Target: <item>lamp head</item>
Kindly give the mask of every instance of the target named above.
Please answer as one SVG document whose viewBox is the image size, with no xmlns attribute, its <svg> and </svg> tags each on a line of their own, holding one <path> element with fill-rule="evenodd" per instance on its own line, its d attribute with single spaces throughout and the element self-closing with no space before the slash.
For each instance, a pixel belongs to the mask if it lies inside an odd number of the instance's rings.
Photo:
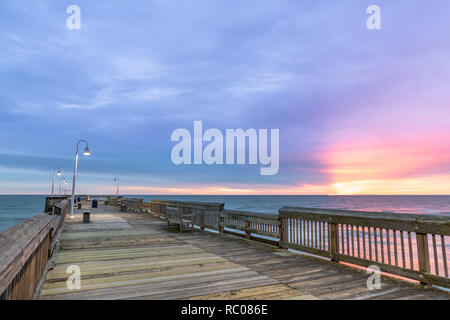
<svg viewBox="0 0 450 320">
<path fill-rule="evenodd" d="M 83 153 L 83 155 L 88 156 L 91 154 L 89 149 L 87 145 Z"/>
<path fill-rule="evenodd" d="M 58 169 L 57 174 L 59 177 L 61 174 L 61 173 L 60 169 Z"/>
</svg>

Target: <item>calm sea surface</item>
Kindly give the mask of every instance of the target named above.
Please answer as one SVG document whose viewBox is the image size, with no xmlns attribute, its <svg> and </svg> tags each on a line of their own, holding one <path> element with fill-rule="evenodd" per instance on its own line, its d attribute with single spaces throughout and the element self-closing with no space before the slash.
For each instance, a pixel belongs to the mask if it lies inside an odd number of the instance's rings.
<svg viewBox="0 0 450 320">
<path fill-rule="evenodd" d="M 223 202 L 226 209 L 230 209 L 272 213 L 276 214 L 278 209 L 284 206 L 290 206 L 345 209 L 367 211 L 414 213 L 420 213 L 424 214 L 435 213 L 446 213 L 450 214 L 450 196 L 127 196 L 132 197 L 143 198 L 145 202 L 154 199 L 167 199 L 189 201 Z M 45 203 L 45 195 L 0 195 L 0 232 L 5 230 L 26 219 L 43 211 Z"/>
</svg>

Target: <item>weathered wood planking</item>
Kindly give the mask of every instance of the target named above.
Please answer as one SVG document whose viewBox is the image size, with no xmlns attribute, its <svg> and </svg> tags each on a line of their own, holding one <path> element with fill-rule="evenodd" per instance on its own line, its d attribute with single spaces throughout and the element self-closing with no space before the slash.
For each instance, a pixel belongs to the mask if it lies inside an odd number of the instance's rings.
<svg viewBox="0 0 450 320">
<path fill-rule="evenodd" d="M 61 249 L 83 249 L 106 248 L 116 248 L 133 246 L 146 246 L 164 244 L 175 243 L 179 242 L 177 240 L 167 236 L 159 235 L 150 235 L 148 236 L 111 238 L 103 239 L 100 241 L 96 239 L 72 240 L 61 241 Z"/>
<path fill-rule="evenodd" d="M 366 283 L 368 277 L 365 271 L 351 268 L 344 265 L 331 262 L 313 257 L 295 254 L 284 254 L 280 256 L 278 252 L 283 252 L 275 249 L 269 250 L 267 246 L 259 245 L 247 245 L 248 241 L 228 237 L 227 242 L 215 235 L 203 235 L 192 236 L 189 240 L 189 235 L 175 236 L 191 244 L 202 248 L 209 252 L 220 255 L 230 261 L 244 266 L 298 289 L 323 299 L 358 299 L 362 297 L 366 299 L 381 299 L 389 294 L 390 299 L 449 299 L 450 295 L 430 288 L 425 288 L 412 283 L 390 278 L 383 277 L 381 290 L 368 291 Z"/>
<path fill-rule="evenodd" d="M 167 229 L 167 224 L 158 219 L 138 214 L 120 212 L 116 207 L 101 206 L 97 209 L 91 209 L 91 225 L 81 224 L 80 211 L 76 213 L 75 219 L 66 222 L 54 269 L 49 272 L 40 298 L 45 299 L 316 299 L 382 299 L 386 297 L 393 299 L 450 299 L 449 295 L 433 289 L 426 289 L 403 281 L 383 278 L 381 290 L 368 291 L 366 283 L 367 274 L 346 266 L 307 256 L 295 254 L 278 248 L 227 235 L 197 231 L 181 234 Z M 67 290 L 67 267 L 74 264 L 81 267 L 81 290 Z"/>
<path fill-rule="evenodd" d="M 328 209 L 283 207 L 279 211 L 279 217 L 282 226 L 280 246 L 287 249 L 293 249 L 329 258 L 335 261 L 341 261 L 365 267 L 376 264 L 382 271 L 425 283 L 450 288 L 450 279 L 448 273 L 449 260 L 446 253 L 450 234 L 450 220 L 448 215 L 442 214 L 432 214 L 428 215 L 375 212 L 366 212 Z"/>
<path fill-rule="evenodd" d="M 0 299 L 31 299 L 47 263 L 48 254 L 52 249 L 52 241 L 51 237 L 55 224 L 58 224 L 60 216 L 52 216 L 42 213 L 24 221 L 0 234 Z"/>
<path fill-rule="evenodd" d="M 188 300 L 275 300 L 284 299 L 289 300 L 293 299 L 298 300 L 316 300 L 317 298 L 293 288 L 288 286 L 284 284 L 277 284 L 275 285 L 271 285 L 238 290 L 233 290 L 205 295 L 200 296 L 196 296 L 188 298 Z"/>
<path fill-rule="evenodd" d="M 192 255 L 196 253 L 204 253 L 204 250 L 192 246 L 186 245 L 181 246 L 175 245 L 173 247 L 139 248 L 113 249 L 81 251 L 69 252 L 71 253 L 61 252 L 56 259 L 56 263 L 61 264 L 79 263 L 97 261 L 113 261 L 127 259 L 133 259 L 151 257 L 162 257 L 182 255 L 189 254 L 187 255 Z"/>
</svg>

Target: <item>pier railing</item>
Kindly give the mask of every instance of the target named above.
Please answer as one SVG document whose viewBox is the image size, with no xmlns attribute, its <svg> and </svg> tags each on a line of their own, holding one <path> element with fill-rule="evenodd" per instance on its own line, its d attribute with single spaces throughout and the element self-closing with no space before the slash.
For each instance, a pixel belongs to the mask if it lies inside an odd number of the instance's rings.
<svg viewBox="0 0 450 320">
<path fill-rule="evenodd" d="M 280 239 L 280 222 L 277 215 L 272 214 L 251 212 L 245 211 L 225 210 L 219 214 L 220 219 L 219 226 L 219 231 L 225 233 L 232 234 L 240 236 L 244 236 L 248 239 L 274 244 L 279 244 L 276 239 Z M 236 232 L 236 230 L 241 232 L 243 233 Z"/>
<path fill-rule="evenodd" d="M 120 202 L 121 206 L 125 206 L 127 209 L 135 212 L 141 212 L 141 210 L 143 207 L 143 201 L 142 199 L 134 198 L 122 198 Z"/>
<path fill-rule="evenodd" d="M 168 209 L 181 208 L 185 214 L 194 214 L 194 224 L 204 229 L 206 228 L 255 240 L 328 258 L 337 262 L 345 262 L 365 267 L 376 265 L 384 272 L 405 277 L 429 284 L 450 288 L 449 268 L 450 246 L 450 215 L 429 214 L 424 215 L 393 213 L 369 212 L 327 209 L 282 207 L 277 214 L 272 214 L 230 210 L 224 210 L 224 203 L 187 202 L 164 200 L 153 200 L 149 202 L 143 202 L 131 211 L 147 213 L 164 218 Z"/>
<path fill-rule="evenodd" d="M 105 205 L 117 206 L 121 204 L 121 199 L 124 197 L 110 196 L 108 197 L 107 198 L 107 199 L 105 203 Z"/>
<path fill-rule="evenodd" d="M 69 199 L 69 196 L 48 196 L 50 197 L 46 197 L 45 207 L 44 212 L 49 213 L 51 213 L 54 207 L 58 204 L 64 200 Z"/>
<path fill-rule="evenodd" d="M 278 211 L 281 222 L 281 237 L 280 246 L 326 257 L 336 261 L 346 262 L 367 267 L 373 265 L 378 266 L 381 271 L 417 280 L 421 282 L 450 288 L 448 250 L 450 246 L 450 216 L 433 214 L 425 215 L 352 211 L 342 210 L 301 208 L 284 207 Z"/>
<path fill-rule="evenodd" d="M 208 228 L 208 229 L 217 230 L 219 229 L 219 213 L 224 210 L 224 203 L 193 202 L 178 201 L 162 200 L 151 200 L 151 214 L 162 217 L 166 217 L 166 212 L 168 208 L 179 208 L 183 214 L 194 214 L 193 221 L 194 225 L 198 226 L 203 229 Z"/>
<path fill-rule="evenodd" d="M 46 210 L 56 214 L 41 213 L 1 233 L 0 234 L 0 300 L 13 299 L 31 299 L 36 290 L 40 281 L 46 270 L 48 261 L 52 254 L 70 202 L 64 198 L 59 201 L 46 201 Z"/>
</svg>

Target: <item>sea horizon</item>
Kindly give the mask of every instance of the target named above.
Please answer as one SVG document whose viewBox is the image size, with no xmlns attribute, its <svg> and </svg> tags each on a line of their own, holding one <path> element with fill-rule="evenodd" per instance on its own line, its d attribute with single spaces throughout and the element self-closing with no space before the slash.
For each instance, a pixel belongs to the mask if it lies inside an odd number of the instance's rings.
<svg viewBox="0 0 450 320">
<path fill-rule="evenodd" d="M 172 195 L 130 194 L 121 196 L 135 198 L 142 198 L 145 202 L 154 199 L 225 203 L 225 209 L 277 214 L 278 210 L 284 206 L 335 209 L 340 209 L 360 211 L 424 214 L 450 214 L 450 195 Z M 46 194 L 0 194 L 0 233 L 13 226 L 44 211 L 45 200 Z M 107 197 L 115 195 L 102 194 Z M 18 201 L 17 197 L 22 197 Z"/>
</svg>

